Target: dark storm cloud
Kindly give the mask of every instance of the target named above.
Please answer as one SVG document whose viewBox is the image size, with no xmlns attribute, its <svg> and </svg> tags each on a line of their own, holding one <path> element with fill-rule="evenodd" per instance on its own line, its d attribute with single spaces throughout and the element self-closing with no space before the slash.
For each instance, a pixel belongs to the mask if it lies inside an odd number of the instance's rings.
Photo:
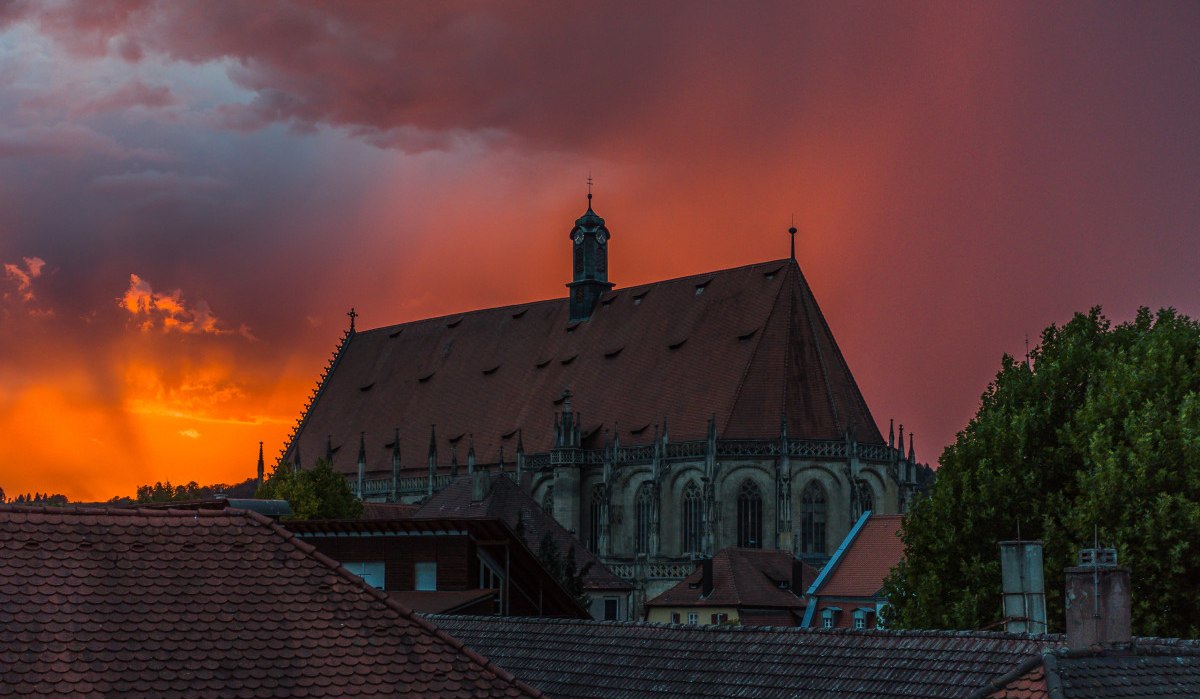
<svg viewBox="0 0 1200 699">
<path fill-rule="evenodd" d="M 308 383 L 355 303 L 374 324 L 561 293 L 563 242 L 590 167 L 598 169 L 597 203 L 614 230 L 614 274 L 622 285 L 781 256 L 788 216 L 797 214 L 800 258 L 879 421 L 901 416 L 933 457 L 964 423 L 1002 351 L 1021 351 L 1023 336 L 1099 302 L 1120 318 L 1141 302 L 1200 313 L 1194 290 L 1200 179 L 1200 5 L 1154 3 L 594 3 L 176 2 L 88 0 L 0 3 L 0 27 L 53 38 L 53 70 L 28 78 L 33 59 L 13 50 L 0 74 L 0 261 L 29 276 L 37 305 L 54 316 L 32 317 L 15 274 L 4 277 L 7 343 L 47 378 L 74 361 L 93 375 L 95 403 L 119 418 L 133 395 L 144 414 L 186 410 L 206 386 L 227 399 L 213 419 L 243 419 L 251 401 L 292 394 L 265 384 Z M 138 284 L 148 285 L 142 298 L 180 301 L 183 309 L 144 329 L 115 303 Z M 213 317 L 221 333 L 161 331 L 168 317 L 194 330 Z M 54 345 L 57 364 L 28 347 Z M 46 261 L 36 280 L 24 259 Z"/>
</svg>

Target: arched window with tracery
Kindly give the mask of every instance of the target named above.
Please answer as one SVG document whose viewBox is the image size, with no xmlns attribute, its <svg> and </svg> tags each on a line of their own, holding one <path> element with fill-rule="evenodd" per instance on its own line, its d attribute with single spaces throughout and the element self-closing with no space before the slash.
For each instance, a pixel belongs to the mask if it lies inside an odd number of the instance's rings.
<svg viewBox="0 0 1200 699">
<path fill-rule="evenodd" d="M 588 548 L 593 552 L 599 552 L 599 539 L 602 526 L 603 509 L 605 494 L 605 486 L 602 482 L 593 486 L 591 490 L 588 541 Z"/>
<path fill-rule="evenodd" d="M 748 478 L 742 485 L 737 500 L 737 546 L 745 548 L 762 548 L 762 497 L 760 487 Z"/>
<path fill-rule="evenodd" d="M 636 524 L 636 553 L 649 553 L 649 547 L 652 522 L 653 496 L 653 485 L 646 481 L 638 489 L 635 500 Z"/>
<path fill-rule="evenodd" d="M 554 489 L 553 485 L 548 485 L 544 493 L 541 504 L 542 508 L 547 514 L 554 515 Z"/>
<path fill-rule="evenodd" d="M 826 534 L 827 500 L 824 490 L 817 481 L 811 481 L 802 492 L 800 512 L 800 553 L 807 553 L 822 554 L 826 553 Z"/>
<path fill-rule="evenodd" d="M 700 487 L 693 481 L 689 481 L 683 490 L 682 505 L 682 520 L 681 524 L 682 540 L 682 553 L 687 554 L 698 554 L 702 551 L 701 532 L 701 509 L 702 503 Z"/>
<path fill-rule="evenodd" d="M 870 510 L 874 511 L 874 495 L 873 490 L 867 481 L 860 479 L 858 483 L 859 511 L 860 515 Z"/>
</svg>

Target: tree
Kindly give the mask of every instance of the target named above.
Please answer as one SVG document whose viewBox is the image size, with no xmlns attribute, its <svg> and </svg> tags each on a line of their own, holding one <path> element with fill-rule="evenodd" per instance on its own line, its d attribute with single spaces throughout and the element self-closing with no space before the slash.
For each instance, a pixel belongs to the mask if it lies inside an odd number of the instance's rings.
<svg viewBox="0 0 1200 699">
<path fill-rule="evenodd" d="M 173 486 L 169 480 L 165 482 L 157 482 L 152 485 L 138 486 L 136 493 L 136 501 L 140 503 L 175 502 L 207 499 L 212 496 L 211 488 L 199 486 L 195 480 L 183 485 Z"/>
<path fill-rule="evenodd" d="M 539 560 L 545 568 L 580 605 L 586 609 L 589 605 L 590 601 L 584 592 L 584 578 L 592 565 L 592 561 L 577 569 L 575 549 L 572 545 L 568 550 L 565 561 L 561 558 L 558 546 L 551 532 L 547 530 L 540 541 L 537 555 Z"/>
<path fill-rule="evenodd" d="M 1004 355 L 999 372 L 984 394 L 977 414 L 942 455 L 935 485 L 904 519 L 905 558 L 884 584 L 891 603 L 884 620 L 891 626 L 914 628 L 983 628 L 1002 619 L 998 541 L 1018 537 L 1043 540 L 1048 621 L 1052 629 L 1061 629 L 1064 620 L 1062 570 L 1075 562 L 1077 549 L 1099 544 L 1116 548 L 1122 565 L 1131 567 L 1133 632 L 1146 635 L 1194 637 L 1200 634 L 1200 599 L 1194 591 L 1200 576 L 1200 455 L 1200 325 L 1170 308 L 1154 314 L 1142 307 L 1133 321 L 1113 327 L 1097 307 L 1062 326 L 1049 326 L 1026 363 Z"/>
<path fill-rule="evenodd" d="M 344 476 L 335 472 L 323 459 L 318 461 L 311 470 L 294 470 L 285 465 L 276 469 L 257 492 L 255 497 L 270 499 L 283 499 L 288 501 L 293 512 L 291 519 L 351 519 L 359 517 L 362 512 L 362 503 L 356 498 Z"/>
</svg>

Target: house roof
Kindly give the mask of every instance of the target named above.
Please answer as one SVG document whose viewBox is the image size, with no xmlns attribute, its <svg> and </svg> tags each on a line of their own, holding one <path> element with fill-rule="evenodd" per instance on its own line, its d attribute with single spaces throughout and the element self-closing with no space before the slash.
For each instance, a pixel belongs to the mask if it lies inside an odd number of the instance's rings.
<svg viewBox="0 0 1200 699">
<path fill-rule="evenodd" d="M 388 503 L 364 502 L 360 519 L 369 520 L 386 520 L 410 518 L 420 507 L 414 504 Z"/>
<path fill-rule="evenodd" d="M 828 564 L 809 592 L 824 598 L 859 597 L 875 597 L 881 590 L 884 578 L 903 559 L 904 545 L 900 536 L 903 520 L 903 515 L 880 515 L 872 513 L 864 516 L 865 521 L 851 530 L 842 546 Z"/>
<path fill-rule="evenodd" d="M 187 695 L 192 696 L 531 696 L 536 692 L 407 609 L 391 600 L 260 514 L 235 510 L 187 510 L 31 508 L 0 507 L 0 696 L 12 693 L 65 696 Z"/>
<path fill-rule="evenodd" d="M 668 421 L 672 440 L 703 440 L 712 414 L 723 437 L 777 438 L 784 413 L 792 437 L 843 439 L 850 430 L 861 443 L 882 444 L 883 439 L 809 286 L 795 260 L 776 261 L 607 291 L 588 321 L 570 321 L 567 297 L 416 321 L 349 334 L 285 454 L 289 461 L 298 442 L 304 466 L 325 453 L 328 439 L 334 450 L 334 469 L 356 473 L 360 432 L 366 434 L 366 472 L 390 474 L 395 431 L 398 427 L 403 471 L 425 473 L 432 425 L 436 425 L 438 464 L 448 465 L 454 451 L 462 464 L 472 438 L 479 463 L 497 463 L 502 446 L 509 464 L 514 460 L 519 435 L 527 452 L 547 452 L 552 446 L 554 413 L 561 410 L 564 388 L 573 391 L 572 408 L 581 415 L 585 446 L 600 446 L 605 430 L 619 434 L 624 444 L 650 442 L 649 426 Z"/>
<path fill-rule="evenodd" d="M 702 565 L 686 578 L 657 597 L 647 602 L 646 606 L 719 606 L 793 609 L 806 607 L 804 583 L 816 578 L 816 570 L 797 559 L 788 551 L 736 548 L 724 548 L 715 553 L 712 562 L 712 592 L 704 596 Z M 801 566 L 803 580 L 793 581 L 793 566 Z M 780 582 L 788 582 L 788 589 L 780 589 Z"/>
<path fill-rule="evenodd" d="M 993 684 L 999 685 L 994 691 L 982 690 L 976 696 L 997 699 L 1099 699 L 1158 696 L 1200 697 L 1200 642 L 1192 640 L 1160 639 L 1135 639 L 1133 643 L 1082 650 L 1050 649 Z"/>
<path fill-rule="evenodd" d="M 552 536 L 564 561 L 570 548 L 574 548 L 577 566 L 588 568 L 583 577 L 585 589 L 630 590 L 632 585 L 617 576 L 550 515 L 541 508 L 540 504 L 505 474 L 489 474 L 491 482 L 488 494 L 478 501 L 472 498 L 472 475 L 459 476 L 434 495 L 413 515 L 414 519 L 473 518 L 493 518 L 504 522 L 511 530 L 524 529 L 526 546 L 532 551 L 537 552 L 547 531 Z"/>
<path fill-rule="evenodd" d="M 557 698 L 728 697 L 964 697 L 1055 643 L 1062 644 L 1061 636 L 1035 636 L 988 632 L 840 630 L 680 625 L 468 616 L 430 617 L 436 624 L 532 685 Z"/>
<path fill-rule="evenodd" d="M 285 526 L 303 539 L 350 536 L 361 536 L 370 541 L 384 541 L 380 537 L 394 536 L 457 535 L 468 536 L 475 541 L 477 546 L 493 546 L 500 542 L 514 542 L 507 550 L 515 569 L 528 572 L 523 576 L 528 587 L 521 589 L 545 601 L 548 616 L 574 615 L 580 618 L 590 618 L 589 613 L 579 603 L 546 568 L 525 542 L 521 540 L 500 517 L 459 517 L 430 517 L 384 520 L 303 520 L 286 522 Z M 436 609 L 424 602 L 418 611 L 447 611 L 461 606 L 461 603 Z M 389 542 L 378 544 L 392 549 L 396 544 Z"/>
</svg>

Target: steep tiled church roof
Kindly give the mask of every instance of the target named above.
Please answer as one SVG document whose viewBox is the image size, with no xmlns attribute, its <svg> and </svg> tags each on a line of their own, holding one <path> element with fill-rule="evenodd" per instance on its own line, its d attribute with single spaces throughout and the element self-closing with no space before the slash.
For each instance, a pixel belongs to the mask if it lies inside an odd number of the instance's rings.
<svg viewBox="0 0 1200 699">
<path fill-rule="evenodd" d="M 554 413 L 561 410 L 564 388 L 573 392 L 572 409 L 582 416 L 584 446 L 601 446 L 605 431 L 618 434 L 623 443 L 649 443 L 657 426 L 668 420 L 671 441 L 704 439 L 711 414 L 722 438 L 777 438 L 785 412 L 790 437 L 841 439 L 850 431 L 861 444 L 884 442 L 798 264 L 786 259 L 605 292 L 589 320 L 570 321 L 567 298 L 476 311 L 351 333 L 285 458 L 291 460 L 298 441 L 306 467 L 332 443 L 336 470 L 354 472 L 360 431 L 366 434 L 367 473 L 390 473 L 394 430 L 399 427 L 403 469 L 409 473 L 426 468 L 432 425 L 436 425 L 439 464 L 450 463 L 452 439 L 461 464 L 472 436 L 479 463 L 496 463 L 502 446 L 508 463 L 513 463 L 519 436 L 527 452 L 545 452 L 552 446 Z"/>
<path fill-rule="evenodd" d="M 35 509 L 0 507 L 0 696 L 21 695 L 55 696 L 389 696 L 535 696 L 536 692 L 361 580 L 259 514 L 234 510 Z"/>
</svg>

